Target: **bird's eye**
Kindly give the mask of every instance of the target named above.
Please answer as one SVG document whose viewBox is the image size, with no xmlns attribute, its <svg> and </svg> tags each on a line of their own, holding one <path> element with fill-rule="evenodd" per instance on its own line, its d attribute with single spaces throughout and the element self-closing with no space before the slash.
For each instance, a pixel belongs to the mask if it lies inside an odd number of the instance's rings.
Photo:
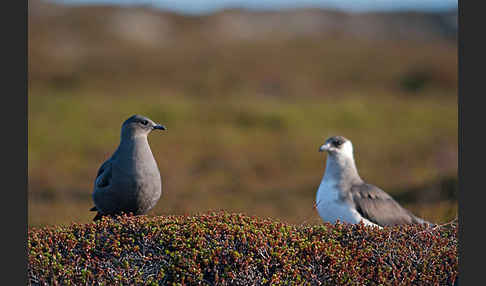
<svg viewBox="0 0 486 286">
<path fill-rule="evenodd" d="M 147 125 L 148 123 L 148 121 L 146 120 L 144 120 L 140 122 L 144 125 Z"/>
<path fill-rule="evenodd" d="M 339 141 L 335 141 L 335 145 L 338 146 L 342 145 L 343 142 L 338 140 Z"/>
</svg>

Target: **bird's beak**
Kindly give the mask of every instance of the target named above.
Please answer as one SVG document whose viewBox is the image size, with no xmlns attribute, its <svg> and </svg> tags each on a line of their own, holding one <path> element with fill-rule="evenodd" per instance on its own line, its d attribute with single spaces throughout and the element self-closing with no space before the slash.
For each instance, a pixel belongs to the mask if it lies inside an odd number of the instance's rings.
<svg viewBox="0 0 486 286">
<path fill-rule="evenodd" d="M 327 143 L 325 144 L 321 146 L 320 145 L 319 152 L 328 151 L 330 149 L 330 145 L 331 144 Z"/>
<path fill-rule="evenodd" d="M 167 130 L 167 128 L 165 126 L 157 124 L 157 125 L 154 126 L 153 129 L 163 130 Z"/>
</svg>

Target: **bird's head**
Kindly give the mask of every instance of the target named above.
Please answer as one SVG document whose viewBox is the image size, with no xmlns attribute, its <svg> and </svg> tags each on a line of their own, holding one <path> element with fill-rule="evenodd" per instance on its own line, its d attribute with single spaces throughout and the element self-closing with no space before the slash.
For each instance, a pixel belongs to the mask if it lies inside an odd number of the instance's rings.
<svg viewBox="0 0 486 286">
<path fill-rule="evenodd" d="M 139 115 L 133 115 L 125 121 L 122 125 L 122 137 L 129 136 L 127 137 L 147 136 L 151 131 L 156 130 L 166 130 L 168 129 L 164 126 L 156 123 L 147 117 Z"/>
<path fill-rule="evenodd" d="M 342 136 L 332 136 L 326 140 L 324 144 L 320 146 L 319 151 L 319 152 L 323 152 L 326 151 L 329 155 L 341 157 L 345 158 L 349 158 L 353 159 L 353 146 L 350 140 Z"/>
</svg>

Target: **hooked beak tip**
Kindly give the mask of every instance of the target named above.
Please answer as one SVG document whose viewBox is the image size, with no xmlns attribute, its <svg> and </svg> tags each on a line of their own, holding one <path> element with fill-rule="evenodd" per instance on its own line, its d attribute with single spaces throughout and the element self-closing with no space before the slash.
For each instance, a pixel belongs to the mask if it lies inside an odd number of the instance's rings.
<svg viewBox="0 0 486 286">
<path fill-rule="evenodd" d="M 167 128 L 165 126 L 161 125 L 156 125 L 152 128 L 154 129 L 163 130 L 167 130 Z"/>
<path fill-rule="evenodd" d="M 323 144 L 325 145 L 320 146 L 318 151 L 321 152 L 327 151 L 329 147 L 327 144 Z"/>
</svg>

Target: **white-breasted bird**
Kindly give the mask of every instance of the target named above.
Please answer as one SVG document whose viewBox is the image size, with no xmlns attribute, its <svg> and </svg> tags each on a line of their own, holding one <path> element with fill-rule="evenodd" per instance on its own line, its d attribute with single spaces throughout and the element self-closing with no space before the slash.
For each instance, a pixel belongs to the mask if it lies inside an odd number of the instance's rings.
<svg viewBox="0 0 486 286">
<path fill-rule="evenodd" d="M 319 147 L 320 152 L 326 151 L 328 153 L 324 175 L 316 194 L 316 207 L 320 216 L 324 221 L 334 223 L 338 220 L 344 222 L 356 224 L 362 221 L 365 225 L 376 226 L 390 226 L 408 224 L 426 224 L 431 225 L 431 223 L 415 216 L 411 212 L 404 208 L 388 194 L 379 188 L 362 180 L 358 173 L 355 162 L 353 152 L 353 146 L 351 141 L 342 136 L 334 136 L 327 139 L 323 145 Z"/>
</svg>

